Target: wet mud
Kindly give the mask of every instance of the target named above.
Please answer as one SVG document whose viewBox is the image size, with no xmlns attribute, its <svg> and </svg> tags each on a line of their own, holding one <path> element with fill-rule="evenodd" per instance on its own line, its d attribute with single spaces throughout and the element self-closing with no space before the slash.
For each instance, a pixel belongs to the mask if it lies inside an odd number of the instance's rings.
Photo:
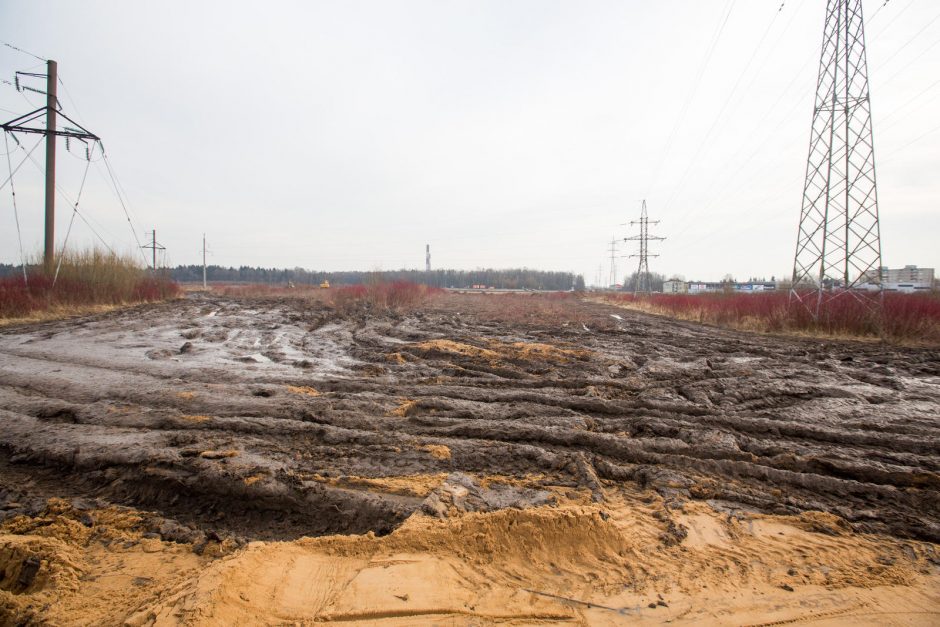
<svg viewBox="0 0 940 627">
<path fill-rule="evenodd" d="M 878 344 L 761 336 L 674 321 L 571 298 L 546 305 L 542 297 L 444 296 L 411 313 L 342 310 L 301 299 L 243 300 L 197 295 L 184 300 L 77 319 L 0 330 L 0 519 L 38 515 L 51 497 L 148 511 L 161 541 L 194 543 L 292 539 L 331 534 L 390 533 L 416 511 L 441 513 L 458 503 L 499 503 L 500 508 L 545 501 L 541 490 L 586 489 L 598 505 L 618 486 L 655 491 L 665 500 L 663 544 L 685 541 L 685 527 L 667 524 L 686 502 L 703 501 L 717 511 L 791 515 L 817 511 L 835 515 L 846 530 L 940 543 L 940 353 Z M 463 486 L 465 476 L 527 477 L 527 492 L 493 495 Z M 451 476 L 449 493 L 422 494 L 389 486 L 401 476 Z"/>
</svg>

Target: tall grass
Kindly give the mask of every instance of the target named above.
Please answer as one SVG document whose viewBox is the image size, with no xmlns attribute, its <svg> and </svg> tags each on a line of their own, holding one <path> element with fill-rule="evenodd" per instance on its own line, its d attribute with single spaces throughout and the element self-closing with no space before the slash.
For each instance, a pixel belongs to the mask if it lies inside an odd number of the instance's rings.
<svg viewBox="0 0 940 627">
<path fill-rule="evenodd" d="M 44 272 L 40 263 L 28 265 L 28 280 L 21 274 L 0 279 L 0 318 L 20 318 L 44 314 L 65 314 L 93 306 L 106 305 L 110 306 L 161 300 L 174 297 L 179 293 L 178 284 L 163 276 L 155 276 L 130 256 L 90 249 L 85 251 L 69 251 L 56 261 L 59 266 L 58 276 Z"/>
<path fill-rule="evenodd" d="M 788 291 L 751 294 L 719 294 L 681 295 L 655 294 L 651 296 L 611 295 L 608 299 L 632 308 L 683 319 L 742 329 L 770 332 L 793 332 L 835 336 L 880 337 L 894 341 L 940 343 L 940 296 L 933 294 L 884 293 L 883 307 L 871 307 L 872 303 L 863 301 L 846 294 L 824 302 L 817 318 L 805 307 L 796 302 L 791 303 Z"/>
</svg>

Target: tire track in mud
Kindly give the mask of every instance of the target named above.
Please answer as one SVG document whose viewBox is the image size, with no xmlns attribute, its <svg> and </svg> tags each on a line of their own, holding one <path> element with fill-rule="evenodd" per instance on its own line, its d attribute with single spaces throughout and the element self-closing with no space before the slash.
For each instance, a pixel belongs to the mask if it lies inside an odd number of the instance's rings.
<svg viewBox="0 0 940 627">
<path fill-rule="evenodd" d="M 420 504 L 420 498 L 334 485 L 333 480 L 463 471 L 485 475 L 539 475 L 545 485 L 588 487 L 603 499 L 603 481 L 632 482 L 658 490 L 670 503 L 703 498 L 721 506 L 782 514 L 818 509 L 840 515 L 857 529 L 940 542 L 940 358 L 935 351 L 858 343 L 779 338 L 720 330 L 569 299 L 543 320 L 504 321 L 497 297 L 447 296 L 411 314 L 359 310 L 343 313 L 299 299 L 243 300 L 209 297 L 0 331 L 1 486 L 44 476 L 34 489 L 54 493 L 56 480 L 74 492 L 146 507 L 196 525 L 253 538 L 282 538 L 329 533 L 389 532 Z"/>
</svg>

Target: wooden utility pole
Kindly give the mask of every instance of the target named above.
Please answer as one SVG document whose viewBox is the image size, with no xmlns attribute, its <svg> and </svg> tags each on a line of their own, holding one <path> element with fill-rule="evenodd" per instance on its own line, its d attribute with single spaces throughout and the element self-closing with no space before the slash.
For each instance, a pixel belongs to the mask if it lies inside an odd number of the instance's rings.
<svg viewBox="0 0 940 627">
<path fill-rule="evenodd" d="M 47 60 L 46 142 L 45 186 L 45 228 L 44 267 L 47 273 L 51 271 L 54 266 L 55 242 L 54 236 L 55 222 L 55 169 L 56 151 L 57 93 L 57 63 L 53 60 Z"/>
<path fill-rule="evenodd" d="M 47 74 L 41 74 L 19 71 L 15 72 L 16 88 L 20 91 L 26 90 L 47 94 L 46 105 L 0 125 L 5 132 L 45 135 L 46 141 L 45 188 L 45 226 L 44 249 L 44 268 L 48 273 L 54 268 L 55 242 L 55 192 L 56 138 L 60 136 L 76 139 L 83 142 L 100 142 L 100 138 L 87 130 L 59 110 L 57 95 L 57 63 L 53 60 L 47 60 Z M 46 92 L 20 84 L 21 78 L 46 78 Z M 57 131 L 57 121 L 60 116 L 72 126 Z M 33 124 L 44 115 L 45 128 Z"/>
<path fill-rule="evenodd" d="M 166 250 L 163 246 L 158 244 L 156 240 L 155 228 L 152 233 L 152 240 L 151 244 L 147 245 L 141 246 L 141 248 L 146 249 L 152 249 L 152 269 L 154 273 L 156 273 L 157 267 L 157 250 Z"/>
<path fill-rule="evenodd" d="M 203 289 L 206 290 L 207 288 L 207 282 L 206 259 L 206 243 L 205 232 L 203 235 Z"/>
</svg>

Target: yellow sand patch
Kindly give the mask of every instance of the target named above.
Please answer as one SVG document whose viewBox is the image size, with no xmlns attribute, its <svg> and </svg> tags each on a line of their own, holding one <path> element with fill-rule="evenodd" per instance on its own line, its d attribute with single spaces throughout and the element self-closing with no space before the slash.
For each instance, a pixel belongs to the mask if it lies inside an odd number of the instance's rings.
<svg viewBox="0 0 940 627">
<path fill-rule="evenodd" d="M 927 545 L 868 535 L 837 537 L 800 530 L 786 517 L 761 517 L 740 522 L 703 504 L 692 504 L 688 515 L 702 533 L 687 545 L 664 547 L 658 538 L 665 524 L 650 515 L 663 504 L 619 499 L 602 505 L 549 507 L 468 514 L 445 521 L 414 515 L 390 535 L 331 536 L 273 543 L 253 542 L 245 551 L 205 568 L 176 595 L 161 598 L 150 608 L 155 624 L 275 624 L 337 621 L 376 625 L 477 624 L 541 624 L 566 621 L 576 624 L 749 624 L 821 622 L 834 625 L 845 618 L 855 624 L 930 624 L 940 611 L 937 589 L 940 577 L 929 565 Z"/>
<path fill-rule="evenodd" d="M 187 421 L 197 423 L 201 423 L 209 420 L 211 416 L 203 415 L 182 415 L 181 418 Z"/>
<path fill-rule="evenodd" d="M 182 391 L 184 392 L 179 392 L 175 395 L 180 399 L 189 400 L 195 398 L 196 394 L 190 391 Z"/>
<path fill-rule="evenodd" d="M 110 413 L 116 413 L 125 415 L 139 408 L 132 405 L 122 404 L 116 405 L 108 405 L 106 410 Z"/>
<path fill-rule="evenodd" d="M 507 359 L 538 360 L 561 362 L 566 362 L 575 359 L 588 359 L 592 353 L 586 350 L 562 348 L 551 344 L 522 342 L 506 343 L 495 340 L 487 342 L 489 349 L 449 340 L 439 339 L 412 345 L 420 351 L 432 351 L 475 358 L 484 359 L 492 363 Z"/>
<path fill-rule="evenodd" d="M 499 355 L 494 351 L 478 347 L 463 343 L 455 342 L 450 340 L 438 339 L 415 344 L 414 348 L 425 351 L 434 351 L 473 357 L 477 357 L 489 359 L 495 359 Z"/>
<path fill-rule="evenodd" d="M 386 360 L 392 363 L 403 364 L 407 361 L 402 355 L 402 354 L 398 352 L 394 352 L 386 355 Z"/>
<path fill-rule="evenodd" d="M 243 478 L 243 482 L 246 486 L 250 486 L 254 484 L 263 479 L 266 476 L 262 474 L 258 474 Z"/>
<path fill-rule="evenodd" d="M 567 361 L 571 359 L 582 359 L 590 356 L 591 352 L 586 350 L 561 348 L 553 345 L 542 343 L 538 343 L 516 342 L 504 347 L 502 351 L 507 352 L 515 351 L 522 357 L 526 359 L 537 358 L 554 361 Z"/>
<path fill-rule="evenodd" d="M 200 457 L 204 459 L 220 459 L 234 457 L 239 455 L 239 451 L 230 449 L 231 450 L 207 450 L 200 453 Z"/>
<path fill-rule="evenodd" d="M 294 394 L 303 395 L 314 397 L 318 397 L 322 394 L 317 390 L 312 387 L 306 386 L 300 386 L 286 385 L 287 389 Z"/>
<path fill-rule="evenodd" d="M 452 456 L 449 447 L 443 445 L 426 444 L 416 448 L 429 452 L 434 459 L 442 460 L 450 460 Z"/>
<path fill-rule="evenodd" d="M 416 410 L 419 402 L 415 400 L 406 400 L 400 404 L 397 408 L 391 411 L 389 415 L 401 417 L 406 417 L 413 414 Z"/>
<path fill-rule="evenodd" d="M 436 473 L 370 478 L 355 476 L 331 477 L 324 477 L 316 473 L 310 478 L 318 482 L 339 487 L 361 489 L 377 492 L 424 498 L 443 483 L 448 473 Z"/>
</svg>

